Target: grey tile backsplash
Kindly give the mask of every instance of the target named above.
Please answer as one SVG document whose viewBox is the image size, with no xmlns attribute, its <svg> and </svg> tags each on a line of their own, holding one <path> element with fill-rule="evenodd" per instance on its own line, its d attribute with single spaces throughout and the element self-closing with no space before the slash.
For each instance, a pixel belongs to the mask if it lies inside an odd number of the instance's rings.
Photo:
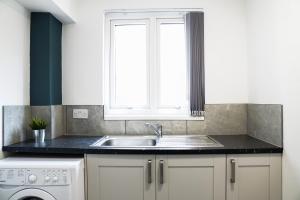
<svg viewBox="0 0 300 200">
<path fill-rule="evenodd" d="M 95 106 L 67 106 L 67 134 L 85 134 L 92 135 L 115 134 L 141 134 L 143 135 L 152 134 L 151 130 L 143 125 L 147 122 L 161 123 L 163 127 L 163 133 L 166 134 L 235 134 L 247 134 L 247 104 L 210 104 L 206 106 L 205 121 L 191 121 L 179 120 L 145 121 L 138 120 L 108 121 L 104 121 L 103 106 L 99 105 Z M 73 109 L 82 109 L 84 108 L 89 110 L 89 119 L 73 119 L 72 115 L 73 113 Z"/>
<path fill-rule="evenodd" d="M 31 117 L 31 113 L 30 106 L 4 106 L 3 109 L 3 143 L 4 145 L 8 145 L 22 141 L 24 141 L 31 138 L 32 136 L 30 133 L 30 128 L 28 125 L 30 121 Z"/>
<path fill-rule="evenodd" d="M 46 121 L 48 125 L 46 128 L 46 135 L 45 137 L 46 139 L 50 139 L 51 138 L 49 134 L 51 131 L 51 126 L 49 126 L 49 125 L 51 121 L 51 110 L 50 106 L 31 106 L 31 112 L 32 118 L 35 117 L 41 118 L 42 119 Z"/>
<path fill-rule="evenodd" d="M 163 126 L 162 127 L 163 134 L 171 134 L 175 135 L 186 134 L 186 130 L 187 126 L 186 121 L 141 121 L 134 121 L 128 120 L 130 121 L 126 121 L 126 134 L 143 135 L 149 135 L 153 134 L 153 130 L 152 130 L 149 128 L 145 127 L 145 123 L 159 123 Z"/>
<path fill-rule="evenodd" d="M 249 104 L 248 107 L 247 117 L 248 119 L 248 133 L 249 135 L 265 141 L 282 147 L 283 135 L 283 120 L 282 116 L 283 112 L 282 105 L 260 104 Z"/>
<path fill-rule="evenodd" d="M 51 106 L 51 138 L 55 138 L 66 134 L 66 107 L 61 105 L 57 105 L 55 106 Z"/>
<path fill-rule="evenodd" d="M 66 134 L 66 123 L 65 106 L 56 105 L 54 106 L 3 106 L 3 131 L 4 145 L 7 145 L 15 143 L 24 141 L 33 137 L 29 125 L 32 117 L 38 117 L 44 119 L 48 124 L 46 131 L 46 139 L 54 138 Z"/>
<path fill-rule="evenodd" d="M 226 135 L 239 134 L 247 134 L 247 104 L 208 104 L 205 108 L 206 112 L 205 113 L 205 121 L 187 121 L 187 134 L 196 134 L 221 135 L 228 134 Z"/>
<path fill-rule="evenodd" d="M 147 122 L 160 123 L 163 125 L 163 133 L 176 135 L 183 134 L 227 135 L 238 134 L 246 134 L 266 141 L 282 147 L 282 105 L 244 104 L 208 104 L 206 106 L 205 121 L 181 120 L 146 121 L 134 120 L 124 120 L 108 121 L 104 120 L 104 113 L 102 105 L 70 105 L 64 106 L 60 105 L 56 106 L 4 106 L 3 112 L 4 128 L 3 126 L 4 140 L 4 144 L 7 145 L 25 140 L 32 137 L 28 125 L 32 117 L 37 116 L 46 120 L 49 124 L 46 139 L 54 138 L 65 134 L 72 135 L 112 135 L 117 134 L 140 135 L 147 135 L 152 134 L 151 130 L 143 125 Z M 79 119 L 73 118 L 73 109 L 88 109 L 88 119 Z"/>
<path fill-rule="evenodd" d="M 32 117 L 38 117 L 43 119 L 47 121 L 48 125 L 46 129 L 46 139 L 50 139 L 66 134 L 66 121 L 65 106 L 59 105 L 52 105 L 50 106 L 31 106 L 31 113 Z"/>
<path fill-rule="evenodd" d="M 125 134 L 125 121 L 105 121 L 104 119 L 103 106 L 99 105 L 89 105 L 85 106 L 81 105 L 79 106 L 69 105 L 71 106 L 66 106 L 67 108 L 67 133 L 70 134 L 74 134 L 79 135 L 83 134 L 88 135 L 93 135 L 114 134 Z M 88 119 L 73 119 L 73 109 L 88 109 Z"/>
</svg>

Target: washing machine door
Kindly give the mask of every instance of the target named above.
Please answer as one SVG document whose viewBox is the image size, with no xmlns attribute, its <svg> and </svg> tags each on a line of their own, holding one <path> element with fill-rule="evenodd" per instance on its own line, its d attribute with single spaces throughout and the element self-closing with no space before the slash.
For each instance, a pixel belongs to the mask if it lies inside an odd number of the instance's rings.
<svg viewBox="0 0 300 200">
<path fill-rule="evenodd" d="M 52 195 L 42 190 L 38 189 L 25 189 L 20 191 L 19 191 L 13 195 L 11 197 L 9 200 L 56 200 Z"/>
</svg>

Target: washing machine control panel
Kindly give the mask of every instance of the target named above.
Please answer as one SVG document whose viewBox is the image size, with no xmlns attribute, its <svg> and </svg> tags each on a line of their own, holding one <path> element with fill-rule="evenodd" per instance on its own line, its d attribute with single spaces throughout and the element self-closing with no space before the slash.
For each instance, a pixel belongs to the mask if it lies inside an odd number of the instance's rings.
<svg viewBox="0 0 300 200">
<path fill-rule="evenodd" d="M 24 185 L 25 183 L 25 169 L 0 169 L 0 185 Z"/>
<path fill-rule="evenodd" d="M 47 169 L 43 168 L 41 169 L 38 168 L 34 169 L 0 169 L 0 185 L 19 185 L 17 186 L 24 185 L 43 185 L 45 186 L 50 185 L 69 185 L 71 182 L 71 172 L 69 169 L 55 168 L 51 168 Z"/>
</svg>

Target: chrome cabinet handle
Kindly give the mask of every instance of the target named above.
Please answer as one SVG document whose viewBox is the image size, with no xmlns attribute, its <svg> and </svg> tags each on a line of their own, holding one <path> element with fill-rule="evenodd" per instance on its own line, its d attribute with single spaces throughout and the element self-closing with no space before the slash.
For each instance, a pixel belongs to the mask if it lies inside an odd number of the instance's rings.
<svg viewBox="0 0 300 200">
<path fill-rule="evenodd" d="M 230 181 L 231 183 L 235 183 L 236 181 L 236 173 L 235 169 L 236 167 L 236 163 L 235 159 L 230 159 L 231 169 L 231 176 Z"/>
<path fill-rule="evenodd" d="M 159 164 L 160 176 L 160 184 L 163 184 L 164 182 L 164 161 L 162 160 L 161 159 Z"/>
<path fill-rule="evenodd" d="M 148 164 L 147 162 L 148 167 L 147 165 L 148 171 L 148 184 L 151 184 L 152 182 L 152 160 L 148 160 Z"/>
</svg>

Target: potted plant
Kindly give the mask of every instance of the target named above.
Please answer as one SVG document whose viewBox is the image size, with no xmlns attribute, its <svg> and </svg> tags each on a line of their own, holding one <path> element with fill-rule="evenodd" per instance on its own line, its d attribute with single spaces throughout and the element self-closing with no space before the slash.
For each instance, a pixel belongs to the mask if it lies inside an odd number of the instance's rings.
<svg viewBox="0 0 300 200">
<path fill-rule="evenodd" d="M 33 134 L 36 142 L 44 142 L 45 138 L 45 130 L 47 126 L 47 122 L 45 120 L 35 117 L 34 117 L 29 125 L 31 127 L 32 131 Z"/>
</svg>

